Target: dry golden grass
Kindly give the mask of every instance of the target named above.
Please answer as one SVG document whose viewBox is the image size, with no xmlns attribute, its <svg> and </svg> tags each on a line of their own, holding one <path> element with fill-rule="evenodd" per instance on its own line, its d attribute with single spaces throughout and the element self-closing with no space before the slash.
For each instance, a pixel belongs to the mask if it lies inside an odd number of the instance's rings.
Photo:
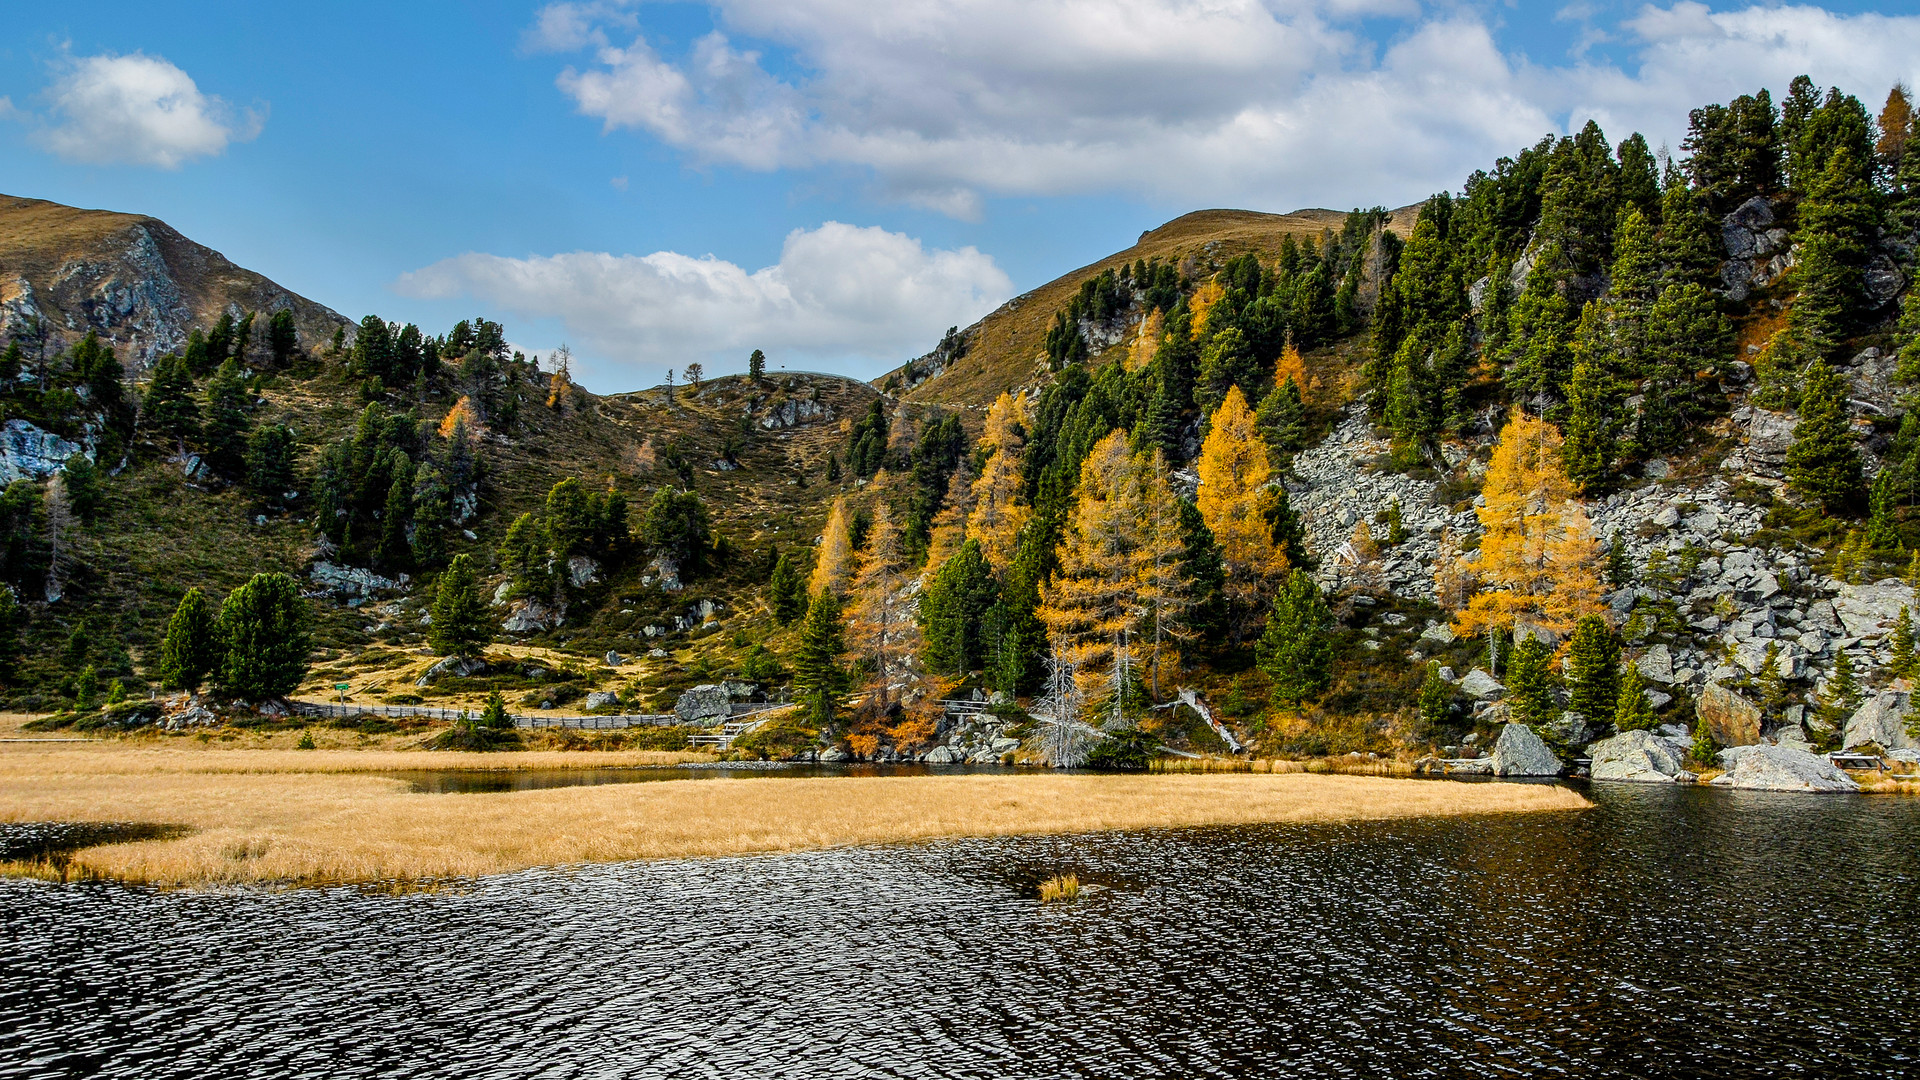
<svg viewBox="0 0 1920 1080">
<path fill-rule="evenodd" d="M 21 744 L 0 747 L 0 821 L 122 821 L 177 824 L 196 830 L 185 838 L 87 848 L 73 857 L 74 873 L 156 885 L 427 881 L 565 864 L 786 851 L 954 837 L 1580 809 L 1590 804 L 1574 791 L 1542 785 L 1467 784 L 1317 775 L 1069 776 L 1053 774 L 669 781 L 482 794 L 412 794 L 404 782 L 365 772 L 436 766 L 464 767 L 609 765 L 668 755 L 500 755 L 145 750 L 110 744 L 78 747 Z"/>
<path fill-rule="evenodd" d="M 1081 890 L 1077 875 L 1070 873 L 1049 878 L 1041 883 L 1039 890 L 1039 899 L 1040 903 L 1064 902 L 1078 899 Z"/>
</svg>

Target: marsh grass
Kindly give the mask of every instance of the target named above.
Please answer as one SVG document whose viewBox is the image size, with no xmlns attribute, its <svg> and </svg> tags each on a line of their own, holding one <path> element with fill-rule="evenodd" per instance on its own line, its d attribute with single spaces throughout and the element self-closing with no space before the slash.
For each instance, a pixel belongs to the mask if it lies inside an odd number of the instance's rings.
<svg viewBox="0 0 1920 1080">
<path fill-rule="evenodd" d="M 474 877 L 540 866 L 804 850 L 963 836 L 1080 833 L 1127 829 L 1569 810 L 1590 805 L 1572 790 L 1546 785 L 1468 784 L 1305 774 L 1093 775 L 1025 774 L 666 781 L 477 794 L 415 794 L 406 781 L 377 773 L 431 767 L 487 770 L 665 764 L 704 757 L 646 752 L 433 754 L 362 751 L 272 751 L 163 749 L 119 743 L 0 747 L 0 822 L 175 822 L 194 831 L 176 839 L 106 844 L 73 853 L 73 870 L 125 882 L 161 885 L 415 883 Z"/>
<path fill-rule="evenodd" d="M 1042 882 L 1039 887 L 1039 902 L 1043 904 L 1074 901 L 1080 897 L 1081 888 L 1076 874 L 1069 873 L 1051 877 Z"/>
</svg>

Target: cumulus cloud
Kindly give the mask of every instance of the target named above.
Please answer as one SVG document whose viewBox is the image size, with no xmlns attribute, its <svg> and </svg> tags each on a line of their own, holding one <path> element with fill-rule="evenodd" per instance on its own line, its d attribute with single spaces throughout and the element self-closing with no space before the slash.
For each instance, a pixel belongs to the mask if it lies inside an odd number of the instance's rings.
<svg viewBox="0 0 1920 1080">
<path fill-rule="evenodd" d="M 793 367 L 818 364 L 849 374 L 872 376 L 930 349 L 947 326 L 970 324 L 1012 294 L 1011 282 L 990 257 L 974 249 L 928 250 L 915 238 L 881 229 L 829 222 L 813 230 L 795 230 L 786 237 L 778 264 L 753 271 L 713 256 L 694 257 L 665 251 L 642 256 L 581 252 L 518 259 L 470 252 L 404 275 L 393 286 L 403 295 L 426 299 L 478 298 L 527 319 L 556 319 L 586 359 L 580 364 L 602 384 L 623 388 L 657 379 L 660 370 L 698 360 L 715 370 L 737 369 L 754 347 Z"/>
<path fill-rule="evenodd" d="M 1692 1 L 1646 7 L 1617 26 L 1588 25 L 1571 61 L 1544 65 L 1501 50 L 1487 21 L 1470 5 L 1419 6 L 1407 0 L 945 0 L 708 0 L 720 28 L 671 58 L 641 34 L 616 42 L 581 31 L 570 38 L 592 54 L 559 74 L 558 88 L 607 128 L 643 131 L 701 161 L 761 170 L 849 166 L 870 171 L 883 195 L 961 217 L 978 216 L 982 196 L 1123 191 L 1200 205 L 1223 203 L 1269 207 L 1412 201 L 1551 131 L 1599 118 L 1617 140 L 1633 128 L 1677 146 L 1688 107 L 1807 74 L 1872 97 L 1920 72 L 1920 16 L 1837 15 L 1814 7 L 1767 5 L 1717 13 Z M 1587 46 L 1613 40 L 1637 61 L 1631 69 L 1588 59 Z M 1370 38 L 1365 20 L 1399 19 L 1386 45 Z M 1593 6 L 1576 2 L 1562 10 L 1568 20 L 1591 19 Z"/>
<path fill-rule="evenodd" d="M 230 143 L 249 141 L 258 135 L 265 121 L 264 107 L 237 112 L 220 98 L 202 93 L 188 74 L 164 59 L 137 53 L 126 55 L 107 54 L 70 60 L 45 95 L 56 118 L 34 134 L 39 143 L 65 160 L 90 164 L 126 163 L 174 170 L 192 158 L 221 154 Z"/>
</svg>

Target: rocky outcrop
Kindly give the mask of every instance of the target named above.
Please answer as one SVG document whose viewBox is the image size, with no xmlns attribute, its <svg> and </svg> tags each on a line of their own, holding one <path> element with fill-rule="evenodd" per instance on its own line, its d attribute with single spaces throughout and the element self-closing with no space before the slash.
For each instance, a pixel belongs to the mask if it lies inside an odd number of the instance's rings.
<svg viewBox="0 0 1920 1080">
<path fill-rule="evenodd" d="M 485 673 L 488 669 L 487 662 L 477 657 L 449 656 L 430 666 L 415 682 L 415 686 L 421 688 L 432 686 L 440 679 L 447 676 L 460 677 L 471 677 Z"/>
<path fill-rule="evenodd" d="M 1505 686 L 1484 670 L 1479 668 L 1474 668 L 1458 683 L 1460 690 L 1469 697 L 1478 700 L 1490 700 L 1503 696 L 1505 692 Z"/>
<path fill-rule="evenodd" d="M 1849 749 L 1873 745 L 1885 750 L 1920 750 L 1920 741 L 1914 738 L 1908 726 L 1908 713 L 1912 706 L 1912 696 L 1909 692 L 1889 690 L 1876 694 L 1860 706 L 1848 719 L 1842 733 L 1842 746 Z"/>
<path fill-rule="evenodd" d="M 1814 792 L 1854 792 L 1859 786 L 1842 771 L 1825 759 L 1795 748 L 1771 745 L 1735 746 L 1720 752 L 1718 757 L 1726 772 L 1712 781 L 1715 785 L 1747 790 Z"/>
<path fill-rule="evenodd" d="M 1589 746 L 1591 779 L 1597 780 L 1662 783 L 1690 782 L 1696 777 L 1684 769 L 1685 748 L 1648 731 L 1635 730 L 1624 732 Z"/>
<path fill-rule="evenodd" d="M 788 429 L 799 425 L 832 421 L 834 417 L 833 408 L 815 399 L 790 397 L 767 410 L 758 420 L 759 427 L 766 430 Z"/>
<path fill-rule="evenodd" d="M 60 470 L 68 458 L 77 453 L 91 455 L 84 446 L 42 430 L 25 420 L 11 419 L 0 430 L 0 488 L 20 479 L 41 480 Z"/>
<path fill-rule="evenodd" d="M 501 624 L 504 631 L 515 633 L 530 633 L 544 631 L 560 624 L 564 617 L 564 612 L 538 599 L 522 598 L 511 601 L 507 617 Z"/>
<path fill-rule="evenodd" d="M 1716 742 L 1723 746 L 1744 746 L 1759 743 L 1761 736 L 1760 723 L 1762 714 L 1760 708 L 1724 686 L 1714 683 L 1706 687 L 1695 703 L 1698 716 L 1706 722 Z"/>
<path fill-rule="evenodd" d="M 1508 723 L 1502 730 L 1491 755 L 1492 771 L 1495 776 L 1528 777 L 1558 776 L 1562 771 L 1562 763 L 1542 739 L 1524 724 Z"/>
<path fill-rule="evenodd" d="M 607 691 L 595 691 L 587 694 L 583 706 L 589 711 L 619 706 L 619 698 L 617 692 Z"/>
<path fill-rule="evenodd" d="M 397 580 L 384 577 L 364 568 L 343 566 L 320 560 L 310 568 L 309 577 L 322 591 L 349 598 L 366 598 L 380 592 L 393 592 L 403 590 L 407 581 L 405 574 Z"/>
<path fill-rule="evenodd" d="M 683 721 L 692 722 L 704 721 L 727 716 L 731 714 L 731 697 L 724 686 L 717 684 L 701 684 L 680 693 L 673 710 Z"/>
</svg>

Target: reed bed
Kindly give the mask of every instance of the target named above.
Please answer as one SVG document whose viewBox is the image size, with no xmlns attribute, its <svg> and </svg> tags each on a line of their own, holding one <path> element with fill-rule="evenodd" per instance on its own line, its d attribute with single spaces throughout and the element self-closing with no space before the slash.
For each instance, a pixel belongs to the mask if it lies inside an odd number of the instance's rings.
<svg viewBox="0 0 1920 1080">
<path fill-rule="evenodd" d="M 788 851 L 942 838 L 1218 825 L 1577 810 L 1590 804 L 1572 790 L 1544 785 L 1467 784 L 1311 774 L 1079 775 L 1037 774 L 888 777 L 704 779 L 477 794 L 414 794 L 403 781 L 367 773 L 429 767 L 601 767 L 674 755 L 610 754 L 472 755 L 362 752 L 172 751 L 105 744 L 83 747 L 16 745 L 0 747 L 0 821 L 103 821 L 177 824 L 194 830 L 183 838 L 89 847 L 71 856 L 75 874 L 162 886 L 414 882 L 473 877 L 540 866 Z"/>
</svg>

